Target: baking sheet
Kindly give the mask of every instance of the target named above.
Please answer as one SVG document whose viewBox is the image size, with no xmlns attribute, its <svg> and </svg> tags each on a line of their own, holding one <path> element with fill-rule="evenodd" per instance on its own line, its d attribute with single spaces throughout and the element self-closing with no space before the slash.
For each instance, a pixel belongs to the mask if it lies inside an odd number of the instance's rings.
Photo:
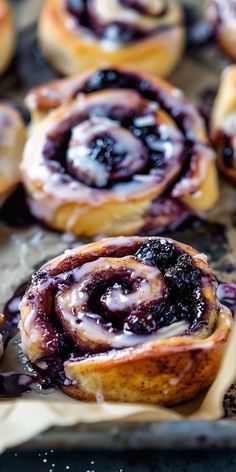
<svg viewBox="0 0 236 472">
<path fill-rule="evenodd" d="M 182 421 L 175 422 L 175 428 L 170 421 L 160 421 L 152 423 L 144 423 L 143 419 L 134 423 L 127 422 L 127 418 L 136 415 L 135 407 L 124 406 L 123 413 L 125 420 L 120 423 L 122 413 L 118 421 L 94 425 L 91 411 L 91 424 L 71 427 L 65 430 L 57 429 L 39 436 L 32 440 L 27 447 L 41 446 L 54 447 L 128 447 L 196 447 L 209 444 L 216 445 L 225 445 L 226 438 L 231 438 L 229 444 L 236 445 L 236 423 L 229 420 L 209 422 L 195 422 L 193 427 L 190 422 Z M 35 226 L 27 230 L 14 230 L 0 223 L 0 253 L 2 280 L 0 292 L 1 304 L 11 295 L 14 288 L 32 272 L 36 264 L 61 252 L 73 242 L 67 236 L 54 233 Z M 36 39 L 36 22 L 42 0 L 18 0 L 12 1 L 20 33 L 17 57 L 10 71 L 0 82 L 0 99 L 13 101 L 22 112 L 22 97 L 29 88 L 57 77 L 56 73 L 47 65 L 38 47 Z M 220 204 L 209 216 L 209 221 L 197 225 L 193 228 L 183 228 L 173 234 L 175 238 L 192 245 L 207 254 L 214 269 L 221 280 L 236 280 L 236 232 L 234 224 L 235 193 L 225 182 L 222 186 L 222 196 Z M 218 50 L 210 45 L 203 49 L 191 49 L 171 79 L 174 84 L 180 87 L 198 103 L 202 93 L 217 86 L 220 72 L 227 63 Z M 149 408 L 145 419 L 153 419 L 154 409 Z M 23 414 L 25 405 L 19 401 L 19 415 Z M 201 1 L 189 2 L 199 8 Z M 13 438 L 5 446 L 15 445 Z M 105 413 L 102 421 L 108 420 Z M 82 420 L 90 421 L 82 415 Z M 109 441 L 104 440 L 109 437 Z"/>
</svg>

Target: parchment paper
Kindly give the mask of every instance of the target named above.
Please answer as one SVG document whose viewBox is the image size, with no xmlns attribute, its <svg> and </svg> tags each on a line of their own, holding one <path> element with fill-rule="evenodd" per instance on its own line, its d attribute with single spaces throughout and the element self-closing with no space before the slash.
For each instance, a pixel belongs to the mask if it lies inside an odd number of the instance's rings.
<svg viewBox="0 0 236 472">
<path fill-rule="evenodd" d="M 58 391 L 52 391 L 44 393 L 32 392 L 19 399 L 12 399 L 0 402 L 0 451 L 19 444 L 52 426 L 72 425 L 79 422 L 88 423 L 95 423 L 107 421 L 142 421 L 192 419 L 217 419 L 224 415 L 223 400 L 226 390 L 236 380 L 236 364 L 235 360 L 236 344 L 236 326 L 229 343 L 220 369 L 213 385 L 207 393 L 190 404 L 173 409 L 167 409 L 144 405 L 118 404 L 99 402 L 94 404 L 75 401 Z M 26 230 L 17 230 L 7 227 L 4 223 L 0 223 L 0 267 L 1 273 L 0 296 L 0 309 L 16 287 L 34 271 L 35 265 L 60 253 L 75 242 L 70 235 L 59 235 L 36 226 Z M 232 220 L 236 198 L 236 192 L 223 182 L 221 188 L 222 193 L 219 205 L 207 218 L 213 223 L 194 230 L 189 229 L 175 232 L 172 236 L 181 241 L 186 242 L 207 253 L 213 268 L 221 280 L 236 281 L 236 231 Z M 42 0 L 22 0 L 14 3 L 21 32 L 17 60 L 13 68 L 0 84 L 0 98 L 11 98 L 18 106 L 21 102 L 23 94 L 30 86 L 50 79 L 57 75 L 47 66 L 41 64 L 37 57 L 32 55 L 32 49 L 35 44 L 35 22 Z M 209 46 L 204 49 L 187 54 L 171 80 L 196 101 L 199 93 L 207 88 L 216 87 L 220 72 L 227 62 L 215 47 Z M 17 337 L 9 345 L 0 366 L 0 372 L 11 371 L 27 372 L 27 366 L 21 362 L 19 341 Z M 211 229 L 216 222 L 226 225 L 225 234 L 226 242 L 217 239 Z M 192 0 L 188 3 L 200 7 L 201 2 Z M 233 269 L 229 274 L 226 269 L 229 263 Z M 17 80 L 13 78 L 15 73 Z"/>
</svg>

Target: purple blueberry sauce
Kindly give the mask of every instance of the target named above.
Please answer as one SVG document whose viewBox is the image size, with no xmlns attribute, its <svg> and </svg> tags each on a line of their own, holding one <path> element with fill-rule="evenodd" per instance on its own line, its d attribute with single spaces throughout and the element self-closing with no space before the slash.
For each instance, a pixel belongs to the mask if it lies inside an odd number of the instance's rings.
<svg viewBox="0 0 236 472">
<path fill-rule="evenodd" d="M 0 221 L 3 221 L 12 227 L 25 228 L 31 226 L 35 221 L 34 217 L 31 214 L 28 206 L 25 192 L 21 184 L 16 190 L 7 200 L 3 206 L 0 210 Z"/>
<path fill-rule="evenodd" d="M 65 375 L 63 365 L 64 360 L 59 355 L 57 359 L 53 358 L 47 358 L 47 368 L 44 370 L 36 366 L 34 366 L 36 372 L 31 374 L 27 372 L 21 373 L 11 372 L 5 372 L 0 374 L 0 398 L 16 397 L 32 390 L 45 390 L 53 388 L 55 384 L 64 383 L 65 379 Z M 4 319 L 4 323 L 0 328 L 0 332 L 3 338 L 4 348 L 6 348 L 9 341 L 17 334 L 20 318 L 19 304 L 29 284 L 29 280 L 19 285 L 10 299 L 8 300 L 3 309 Z M 70 354 L 65 352 L 64 352 L 65 358 Z"/>
<path fill-rule="evenodd" d="M 34 390 L 36 383 L 39 388 L 44 389 L 52 387 L 52 381 L 48 382 L 48 380 L 37 374 L 30 374 L 26 372 L 22 373 L 11 372 L 5 372 L 0 374 L 0 398 L 18 397 L 27 392 Z M 10 340 L 17 334 L 20 317 L 19 304 L 25 292 L 28 285 L 28 281 L 21 284 L 15 291 L 11 298 L 8 300 L 3 309 L 4 318 L 4 322 L 0 329 L 3 338 L 4 348 L 5 348 Z"/>
<path fill-rule="evenodd" d="M 33 389 L 33 385 L 37 382 L 38 384 L 38 380 L 37 376 L 26 374 L 22 374 L 10 372 L 0 374 L 0 398 L 5 398 L 18 397 L 25 393 L 29 392 Z"/>
<path fill-rule="evenodd" d="M 207 324 L 207 320 L 204 319 L 204 315 L 206 306 L 205 301 L 201 294 L 201 288 L 203 272 L 192 264 L 192 257 L 177 247 L 172 243 L 167 241 L 164 245 L 160 240 L 153 240 L 143 245 L 137 252 L 137 257 L 146 263 L 154 264 L 161 271 L 168 289 L 168 297 L 161 303 L 155 306 L 150 307 L 156 324 L 156 328 L 160 328 L 182 320 L 187 320 L 191 323 L 190 331 L 196 330 L 202 322 Z"/>
<path fill-rule="evenodd" d="M 4 319 L 3 326 L 0 327 L 0 331 L 3 337 L 4 348 L 11 339 L 15 336 L 18 331 L 18 327 L 20 319 L 19 304 L 25 292 L 29 282 L 25 281 L 18 286 L 10 299 L 6 303 L 3 309 Z"/>
</svg>

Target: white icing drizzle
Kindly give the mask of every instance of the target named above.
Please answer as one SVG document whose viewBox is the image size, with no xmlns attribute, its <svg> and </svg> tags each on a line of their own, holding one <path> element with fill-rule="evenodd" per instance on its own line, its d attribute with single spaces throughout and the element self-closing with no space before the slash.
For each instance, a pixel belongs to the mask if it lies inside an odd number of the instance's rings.
<svg viewBox="0 0 236 472">
<path fill-rule="evenodd" d="M 159 270 L 153 267 L 144 264 L 131 257 L 127 256 L 119 259 L 113 258 L 101 258 L 98 260 L 84 264 L 81 268 L 76 269 L 72 272 L 76 281 L 76 285 L 56 296 L 57 304 L 60 310 L 62 322 L 73 335 L 74 338 L 85 340 L 90 346 L 103 343 L 108 338 L 111 340 L 116 335 L 99 325 L 101 319 L 99 315 L 85 311 L 89 296 L 86 288 L 89 281 L 93 274 L 97 276 L 100 271 L 118 270 L 124 268 L 131 271 L 130 276 L 131 281 L 139 277 L 140 281 L 136 289 L 126 294 L 119 285 L 115 285 L 104 294 L 102 300 L 108 310 L 112 312 L 128 312 L 134 309 L 138 310 L 140 305 L 155 299 L 157 303 L 163 298 L 165 291 L 165 285 L 164 280 Z M 104 336 L 97 336 L 98 329 L 100 333 L 104 332 Z"/>
<path fill-rule="evenodd" d="M 89 332 L 89 337 L 93 342 L 95 344 L 107 346 L 109 348 L 114 348 L 119 349 L 139 345 L 145 343 L 154 343 L 164 339 L 182 335 L 189 327 L 189 323 L 185 321 L 176 322 L 169 326 L 161 328 L 154 333 L 149 335 L 136 335 L 130 332 L 126 332 L 119 334 L 115 334 L 109 331 L 104 329 L 101 325 L 95 323 L 92 319 L 88 317 L 84 317 L 80 325 L 80 334 L 87 337 Z"/>
<path fill-rule="evenodd" d="M 121 127 L 113 121 L 103 117 L 95 117 L 80 124 L 73 129 L 72 136 L 67 153 L 67 160 L 73 164 L 73 168 L 78 171 L 83 181 L 89 185 L 96 185 L 96 187 L 104 187 L 108 184 L 109 178 L 109 172 L 103 163 L 90 157 L 91 153 L 89 146 L 93 139 L 100 136 L 108 136 L 114 140 L 113 152 L 119 155 L 126 154 L 119 165 L 117 164 L 116 169 L 128 167 L 131 172 L 137 172 L 143 166 L 145 162 L 142 156 L 142 151 L 144 147 L 141 142 L 125 129 Z"/>
</svg>

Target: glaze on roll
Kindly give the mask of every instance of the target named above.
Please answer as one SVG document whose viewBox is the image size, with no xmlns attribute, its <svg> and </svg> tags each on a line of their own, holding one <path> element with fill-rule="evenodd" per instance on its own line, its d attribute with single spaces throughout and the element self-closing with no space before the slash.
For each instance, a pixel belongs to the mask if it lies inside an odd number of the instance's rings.
<svg viewBox="0 0 236 472">
<path fill-rule="evenodd" d="M 180 91 L 161 79 L 147 74 L 141 74 L 129 69 L 103 68 L 78 76 L 53 82 L 32 91 L 25 100 L 32 114 L 33 123 L 31 136 L 26 146 L 22 167 L 23 181 L 27 190 L 32 214 L 51 227 L 80 235 L 93 236 L 99 234 L 112 236 L 142 233 L 146 231 L 153 234 L 167 228 L 174 228 L 190 213 L 208 211 L 218 199 L 218 190 L 214 152 L 210 148 L 202 120 L 194 107 Z"/>
<path fill-rule="evenodd" d="M 19 114 L 13 109 L 0 103 L 0 207 L 7 198 L 15 189 L 20 180 L 20 171 L 19 167 L 22 156 L 25 139 L 25 130 L 23 122 Z"/>
<path fill-rule="evenodd" d="M 42 10 L 39 28 L 39 36 L 42 47 L 46 55 L 55 68 L 66 75 L 74 74 L 102 64 L 111 63 L 118 65 L 131 64 L 142 69 L 162 75 L 168 75 L 179 61 L 183 50 L 185 37 L 183 13 L 181 8 L 176 0 L 46 0 Z"/>
<path fill-rule="evenodd" d="M 52 380 L 67 394 L 82 400 L 95 400 L 155 403 L 165 405 L 177 404 L 191 399 L 211 385 L 217 372 L 231 328 L 232 322 L 230 310 L 219 303 L 216 294 L 218 284 L 207 263 L 206 257 L 190 247 L 169 239 L 159 238 L 120 237 L 101 241 L 70 250 L 45 264 L 32 278 L 21 303 L 21 333 L 23 350 L 36 369 Z"/>
<path fill-rule="evenodd" d="M 212 111 L 210 132 L 211 134 L 211 138 L 217 152 L 217 160 L 219 168 L 228 180 L 234 185 L 236 185 L 236 100 L 235 96 L 236 82 L 236 66 L 232 65 L 223 71 L 219 88 Z"/>
<path fill-rule="evenodd" d="M 228 56 L 235 61 L 236 59 L 236 5 L 235 0 L 208 0 L 207 9 L 207 18 L 214 31 L 216 39 L 224 53 Z"/>
<path fill-rule="evenodd" d="M 6 70 L 10 63 L 12 59 L 14 53 L 15 47 L 15 28 L 13 22 L 12 15 L 8 3 L 4 0 L 0 0 L 0 39 L 1 43 L 0 62 L 0 75 Z"/>
</svg>

